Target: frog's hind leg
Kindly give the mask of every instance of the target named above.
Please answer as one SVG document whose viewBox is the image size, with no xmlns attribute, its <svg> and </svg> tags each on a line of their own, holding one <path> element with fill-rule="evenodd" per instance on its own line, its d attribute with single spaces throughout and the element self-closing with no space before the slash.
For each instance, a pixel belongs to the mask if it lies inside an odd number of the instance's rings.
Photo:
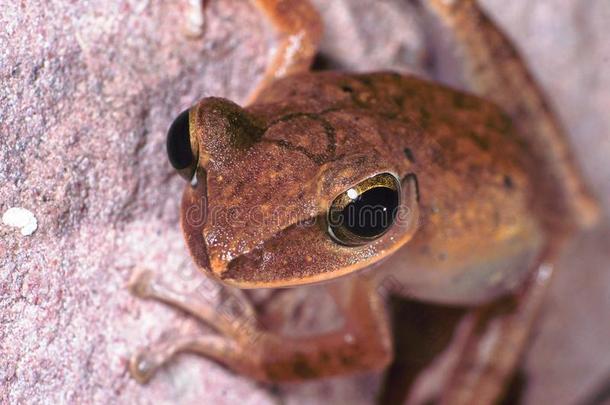
<svg viewBox="0 0 610 405">
<path fill-rule="evenodd" d="M 543 261 L 532 275 L 521 291 L 479 310 L 475 312 L 472 326 L 461 351 L 460 360 L 453 370 L 441 396 L 440 404 L 462 405 L 477 404 L 483 405 L 498 403 L 518 361 L 521 356 L 530 331 L 539 311 L 553 272 L 552 261 Z"/>
<path fill-rule="evenodd" d="M 456 38 L 456 45 L 464 61 L 464 69 L 466 84 L 476 93 L 500 106 L 512 119 L 513 124 L 526 141 L 528 148 L 535 158 L 535 172 L 541 173 L 538 194 L 550 196 L 547 207 L 556 212 L 552 219 L 560 225 L 587 227 L 596 223 L 599 215 L 599 209 L 595 200 L 589 192 L 575 164 L 563 130 L 559 122 L 552 112 L 541 91 L 533 79 L 524 62 L 505 34 L 493 23 L 479 7 L 475 0 L 424 0 L 434 11 L 444 25 L 448 26 Z"/>
</svg>

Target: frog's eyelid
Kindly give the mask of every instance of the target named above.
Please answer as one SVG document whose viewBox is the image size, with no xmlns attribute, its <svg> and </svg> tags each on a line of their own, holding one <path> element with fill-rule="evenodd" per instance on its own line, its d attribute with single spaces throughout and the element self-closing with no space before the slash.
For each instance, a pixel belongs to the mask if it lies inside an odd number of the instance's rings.
<svg viewBox="0 0 610 405">
<path fill-rule="evenodd" d="M 358 196 L 375 187 L 387 187 L 396 191 L 400 194 L 401 182 L 398 176 L 390 172 L 381 172 L 365 179 L 347 189 L 334 198 L 329 206 L 341 207 L 343 208 Z"/>
</svg>

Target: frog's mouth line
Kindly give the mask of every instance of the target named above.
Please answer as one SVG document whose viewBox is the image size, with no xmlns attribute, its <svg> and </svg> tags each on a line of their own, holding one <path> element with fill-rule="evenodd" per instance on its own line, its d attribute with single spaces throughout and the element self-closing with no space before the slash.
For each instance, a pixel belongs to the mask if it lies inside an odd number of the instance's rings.
<svg viewBox="0 0 610 405">
<path fill-rule="evenodd" d="M 186 235 L 186 243 L 191 256 L 198 268 L 205 269 L 205 273 L 211 273 L 208 251 L 203 234 L 203 228 L 207 219 L 207 187 L 206 174 L 203 169 L 199 169 L 196 174 L 195 180 L 190 187 L 186 187 L 182 196 L 181 207 L 180 224 L 184 235 Z"/>
<path fill-rule="evenodd" d="M 314 263 L 310 263 L 310 267 L 306 267 L 308 256 L 300 256 L 293 262 L 300 262 L 294 264 L 267 270 L 259 264 L 264 261 L 265 251 L 264 246 L 242 255 L 229 262 L 227 270 L 220 275 L 220 282 L 242 289 L 269 288 L 287 288 L 324 283 L 342 277 L 369 269 L 381 263 L 406 243 L 410 237 L 402 243 L 397 243 L 391 248 L 363 260 L 353 260 L 349 265 L 341 264 L 330 270 L 325 269 L 317 271 L 313 269 Z M 353 250 L 358 248 L 340 246 L 341 249 Z M 367 250 L 365 246 L 360 250 Z M 297 265 L 304 264 L 304 268 Z M 323 259 L 319 262 L 328 262 Z"/>
</svg>

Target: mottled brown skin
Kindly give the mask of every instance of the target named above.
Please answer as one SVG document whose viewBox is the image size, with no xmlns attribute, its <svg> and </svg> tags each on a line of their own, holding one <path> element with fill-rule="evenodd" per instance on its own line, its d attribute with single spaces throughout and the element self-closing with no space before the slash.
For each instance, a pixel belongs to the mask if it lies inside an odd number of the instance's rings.
<svg viewBox="0 0 610 405">
<path fill-rule="evenodd" d="M 447 279 L 449 273 L 468 273 L 467 286 L 454 286 L 451 293 L 458 302 L 487 299 L 509 290 L 522 281 L 542 242 L 541 230 L 532 210 L 532 184 L 524 170 L 527 149 L 514 132 L 509 120 L 498 108 L 478 98 L 414 78 L 388 73 L 353 75 L 331 72 L 293 75 L 275 82 L 261 93 L 254 104 L 244 109 L 222 99 L 205 99 L 191 110 L 191 119 L 198 140 L 201 172 L 205 171 L 207 216 L 212 219 L 187 233 L 203 234 L 203 240 L 189 238 L 189 246 L 197 260 L 209 264 L 204 268 L 223 281 L 241 287 L 270 287 L 305 284 L 329 279 L 363 268 L 408 245 L 409 255 L 444 255 L 447 271 L 435 276 L 435 268 L 423 269 L 406 267 L 404 271 L 443 279 L 432 283 L 456 283 Z M 329 238 L 324 225 L 329 204 L 339 193 L 381 171 L 395 173 L 403 182 L 416 181 L 420 192 L 416 199 L 404 198 L 413 217 L 372 243 L 359 247 L 343 246 Z M 488 267 L 456 266 L 456 260 L 486 263 L 504 258 L 508 251 L 522 262 L 518 270 L 504 271 Z M 190 211 L 202 203 L 202 191 L 187 187 L 182 208 L 182 222 L 187 224 Z M 477 249 L 489 240 L 493 240 L 485 258 Z M 257 226 L 255 220 L 274 219 L 273 224 Z M 406 183 L 402 190 L 408 194 L 410 187 Z M 416 230 L 415 243 L 408 243 Z M 502 273 L 492 281 L 494 271 Z"/>
<path fill-rule="evenodd" d="M 289 287 L 338 279 L 327 285 L 346 316 L 341 330 L 304 339 L 282 336 L 263 329 L 256 321 L 256 313 L 240 293 L 233 292 L 242 311 L 234 320 L 221 317 L 212 310 L 175 293 L 144 274 L 133 280 L 134 291 L 140 296 L 158 299 L 186 310 L 213 326 L 220 334 L 179 340 L 137 354 L 131 362 L 132 375 L 143 381 L 177 352 L 187 350 L 198 352 L 242 373 L 263 381 L 293 381 L 382 368 L 392 359 L 390 328 L 375 284 L 389 276 L 400 284 L 402 295 L 430 302 L 466 305 L 472 308 L 449 347 L 456 359 L 434 398 L 443 403 L 494 403 L 517 361 L 551 275 L 553 258 L 571 231 L 595 222 L 595 205 L 572 162 L 563 134 L 513 47 L 476 6 L 475 1 L 427 2 L 445 24 L 453 28 L 464 51 L 471 88 L 492 102 L 414 77 L 388 73 L 353 74 L 333 72 L 315 73 L 307 71 L 320 36 L 319 19 L 307 2 L 293 0 L 255 1 L 279 31 L 280 49 L 247 108 L 219 98 L 205 98 L 189 111 L 191 145 L 196 157 L 196 184 L 185 187 L 180 217 L 188 247 L 199 269 L 222 282 L 241 288 Z M 379 173 L 390 173 L 400 179 L 402 216 L 382 237 L 361 246 L 345 246 L 330 238 L 325 220 L 331 202 L 347 189 Z"/>
</svg>

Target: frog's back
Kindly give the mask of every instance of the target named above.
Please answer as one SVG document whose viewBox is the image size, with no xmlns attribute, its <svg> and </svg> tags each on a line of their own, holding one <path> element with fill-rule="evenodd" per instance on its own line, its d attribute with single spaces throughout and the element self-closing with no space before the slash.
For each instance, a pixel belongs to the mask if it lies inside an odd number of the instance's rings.
<svg viewBox="0 0 610 405">
<path fill-rule="evenodd" d="M 343 122 L 349 117 L 354 120 L 354 136 L 369 140 L 370 146 L 392 163 L 401 176 L 415 174 L 419 184 L 420 227 L 411 241 L 386 261 L 383 268 L 403 283 L 408 294 L 439 301 L 467 303 L 485 300 L 514 288 L 522 281 L 539 255 L 544 239 L 531 177 L 526 170 L 531 166 L 526 145 L 513 131 L 510 120 L 496 106 L 479 98 L 416 78 L 390 73 L 352 75 L 328 72 L 311 74 L 285 79 L 263 93 L 260 103 L 276 103 L 282 107 L 273 109 L 279 115 L 298 111 L 324 115 L 332 126 L 335 119 Z M 362 134 L 362 126 L 355 124 L 363 120 L 369 120 L 366 130 L 377 134 Z"/>
</svg>

